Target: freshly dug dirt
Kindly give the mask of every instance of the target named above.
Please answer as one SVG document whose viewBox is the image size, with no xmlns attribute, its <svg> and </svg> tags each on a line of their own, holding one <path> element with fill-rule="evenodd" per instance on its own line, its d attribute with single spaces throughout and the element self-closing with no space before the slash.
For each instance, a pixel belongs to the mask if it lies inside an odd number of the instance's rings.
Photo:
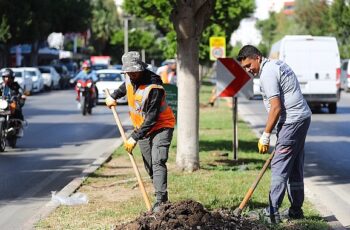
<svg viewBox="0 0 350 230">
<path fill-rule="evenodd" d="M 236 229 L 247 230 L 253 230 L 268 229 L 263 225 L 256 223 L 234 216 L 233 213 L 227 210 L 218 210 L 211 212 L 205 210 L 202 204 L 191 200 L 187 200 L 175 203 L 167 203 L 161 206 L 160 211 L 157 213 L 147 212 L 142 214 L 142 215 L 132 222 L 120 225 L 115 228 L 117 230 L 153 230 L 164 229 L 171 230 L 169 229 L 192 230 L 198 229 L 205 230 L 225 230 L 223 229 L 232 230 Z"/>
</svg>

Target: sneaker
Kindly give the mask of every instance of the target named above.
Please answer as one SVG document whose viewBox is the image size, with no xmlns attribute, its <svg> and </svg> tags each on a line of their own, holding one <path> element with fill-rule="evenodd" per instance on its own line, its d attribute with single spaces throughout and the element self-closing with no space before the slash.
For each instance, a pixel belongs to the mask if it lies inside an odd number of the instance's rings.
<svg viewBox="0 0 350 230">
<path fill-rule="evenodd" d="M 271 224 L 276 224 L 281 223 L 281 219 L 280 215 L 278 211 L 273 212 L 275 213 L 270 213 L 270 207 L 267 207 L 263 209 L 261 219 L 262 219 L 268 223 Z"/>
<path fill-rule="evenodd" d="M 281 212 L 281 214 L 280 214 L 282 218 L 289 219 L 303 219 L 304 217 L 303 211 L 304 210 L 300 209 L 295 210 L 297 209 L 288 208 Z"/>
<path fill-rule="evenodd" d="M 254 220 L 258 220 L 269 223 L 270 224 L 277 224 L 282 222 L 281 219 L 281 217 L 278 211 L 271 215 L 270 212 L 270 207 L 266 207 L 266 208 L 255 211 L 252 211 L 247 214 L 248 219 Z"/>
</svg>

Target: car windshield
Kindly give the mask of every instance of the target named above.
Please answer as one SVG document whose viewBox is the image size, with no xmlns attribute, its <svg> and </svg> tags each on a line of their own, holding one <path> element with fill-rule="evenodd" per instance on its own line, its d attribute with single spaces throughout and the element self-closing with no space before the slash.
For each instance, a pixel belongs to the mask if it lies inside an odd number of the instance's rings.
<svg viewBox="0 0 350 230">
<path fill-rule="evenodd" d="M 42 67 L 38 69 L 41 71 L 39 72 L 44 73 L 50 73 L 50 70 L 51 69 Z"/>
<path fill-rule="evenodd" d="M 97 75 L 99 76 L 98 77 L 99 81 L 123 81 L 123 79 L 121 75 L 122 74 L 116 73 L 101 73 Z"/>
<path fill-rule="evenodd" d="M 107 69 L 108 67 L 108 65 L 98 64 L 94 65 L 92 65 L 92 69 L 95 70 Z"/>
<path fill-rule="evenodd" d="M 18 72 L 14 71 L 15 77 L 21 78 L 22 76 L 22 72 Z"/>
<path fill-rule="evenodd" d="M 34 71 L 25 71 L 25 76 L 31 76 L 29 77 L 36 76 L 36 72 Z"/>
</svg>

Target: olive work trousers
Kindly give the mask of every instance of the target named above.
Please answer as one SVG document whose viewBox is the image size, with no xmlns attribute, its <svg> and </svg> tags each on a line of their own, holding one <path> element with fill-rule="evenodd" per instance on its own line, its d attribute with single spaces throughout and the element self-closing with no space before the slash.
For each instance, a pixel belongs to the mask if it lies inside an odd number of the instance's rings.
<svg viewBox="0 0 350 230">
<path fill-rule="evenodd" d="M 292 124 L 279 124 L 277 127 L 277 141 L 275 149 L 275 154 L 271 163 L 271 183 L 269 196 L 270 206 L 270 212 L 275 213 L 279 208 L 283 200 L 286 189 L 287 191 L 289 200 L 291 204 L 291 208 L 297 211 L 301 209 L 304 201 L 304 176 L 303 172 L 304 166 L 304 155 L 305 157 L 304 149 L 305 141 L 308 129 L 310 125 L 311 117 L 306 119 Z"/>
<path fill-rule="evenodd" d="M 139 145 L 142 155 L 145 168 L 151 179 L 152 179 L 156 197 L 157 201 L 161 202 L 165 202 L 168 200 L 167 185 L 167 168 L 166 163 L 168 159 L 168 154 L 173 134 L 173 128 L 164 128 L 154 132 L 150 135 L 138 141 Z"/>
</svg>

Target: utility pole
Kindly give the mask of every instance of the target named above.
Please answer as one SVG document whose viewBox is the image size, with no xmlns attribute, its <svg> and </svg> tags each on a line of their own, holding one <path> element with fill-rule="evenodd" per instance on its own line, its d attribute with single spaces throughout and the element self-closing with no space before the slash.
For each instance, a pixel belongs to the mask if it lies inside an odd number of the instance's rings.
<svg viewBox="0 0 350 230">
<path fill-rule="evenodd" d="M 124 18 L 124 53 L 127 53 L 128 51 L 128 22 L 131 18 L 130 16 L 126 15 L 122 18 Z"/>
</svg>

